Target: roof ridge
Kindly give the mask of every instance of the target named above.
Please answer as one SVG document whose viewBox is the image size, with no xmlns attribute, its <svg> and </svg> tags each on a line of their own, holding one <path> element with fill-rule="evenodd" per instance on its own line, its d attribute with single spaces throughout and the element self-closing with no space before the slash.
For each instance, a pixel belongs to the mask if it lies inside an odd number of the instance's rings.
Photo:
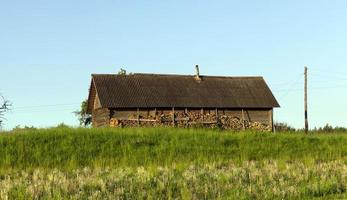
<svg viewBox="0 0 347 200">
<path fill-rule="evenodd" d="M 122 75 L 114 74 L 92 74 L 92 76 L 156 76 L 173 77 L 186 77 L 188 78 L 195 77 L 195 75 L 191 75 L 175 74 L 164 74 L 146 73 L 135 73 L 133 74 Z M 220 76 L 212 75 L 214 76 L 206 75 L 200 75 L 201 77 L 206 78 L 218 78 L 235 79 L 241 78 L 244 79 L 263 79 L 263 76 Z"/>
</svg>

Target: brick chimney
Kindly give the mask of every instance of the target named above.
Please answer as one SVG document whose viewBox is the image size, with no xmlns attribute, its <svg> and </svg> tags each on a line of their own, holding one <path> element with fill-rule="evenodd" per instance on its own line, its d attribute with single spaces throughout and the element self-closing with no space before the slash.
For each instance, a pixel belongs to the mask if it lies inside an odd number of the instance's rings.
<svg viewBox="0 0 347 200">
<path fill-rule="evenodd" d="M 196 73 L 195 78 L 199 83 L 201 80 L 199 69 L 199 66 L 197 65 L 195 67 L 196 69 Z"/>
</svg>

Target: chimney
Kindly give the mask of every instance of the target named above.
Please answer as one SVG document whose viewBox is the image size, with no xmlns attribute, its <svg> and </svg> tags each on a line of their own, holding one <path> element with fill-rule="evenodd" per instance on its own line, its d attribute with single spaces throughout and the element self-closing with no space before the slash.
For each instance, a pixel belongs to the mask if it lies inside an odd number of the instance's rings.
<svg viewBox="0 0 347 200">
<path fill-rule="evenodd" d="M 194 67 L 196 68 L 196 72 L 195 79 L 200 82 L 201 80 L 199 69 L 199 66 L 197 65 Z"/>
</svg>

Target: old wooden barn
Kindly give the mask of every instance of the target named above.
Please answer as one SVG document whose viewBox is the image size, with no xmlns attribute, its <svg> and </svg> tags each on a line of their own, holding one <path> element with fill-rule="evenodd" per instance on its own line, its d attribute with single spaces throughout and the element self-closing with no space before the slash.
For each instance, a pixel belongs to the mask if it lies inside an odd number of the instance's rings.
<svg viewBox="0 0 347 200">
<path fill-rule="evenodd" d="M 266 130 L 273 130 L 273 108 L 280 106 L 262 77 L 232 77 L 210 76 L 200 76 L 197 68 L 197 75 L 178 75 L 144 74 L 119 75 L 107 74 L 93 74 L 92 77 L 88 101 L 88 113 L 92 115 L 92 123 L 94 127 L 99 127 L 152 126 L 203 127 L 219 127 L 237 130 L 251 128 Z"/>
</svg>

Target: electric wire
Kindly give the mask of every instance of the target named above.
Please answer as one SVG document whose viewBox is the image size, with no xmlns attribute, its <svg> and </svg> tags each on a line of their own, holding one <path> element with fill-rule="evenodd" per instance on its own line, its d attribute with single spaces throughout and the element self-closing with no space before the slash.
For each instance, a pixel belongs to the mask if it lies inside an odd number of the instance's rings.
<svg viewBox="0 0 347 200">
<path fill-rule="evenodd" d="M 339 73 L 335 73 L 330 71 L 325 71 L 309 68 L 315 72 L 309 74 L 314 77 L 309 79 L 309 83 L 319 83 L 338 82 L 342 84 L 329 85 L 317 86 L 313 86 L 309 87 L 309 91 L 324 90 L 330 89 L 347 88 L 347 84 L 344 84 L 344 81 L 347 81 L 347 77 Z M 74 108 L 78 109 L 81 103 L 75 102 L 71 103 L 67 103 L 53 104 L 41 105 L 23 106 L 11 108 L 11 112 L 14 114 L 31 113 L 60 112 L 73 111 Z M 303 75 L 301 72 L 300 75 L 292 81 L 285 82 L 275 83 L 270 84 L 270 86 L 279 89 L 273 89 L 272 91 L 277 94 L 282 93 L 278 98 L 281 101 L 285 99 L 290 94 L 294 92 L 301 92 L 305 89 L 302 87 L 296 88 L 297 85 L 303 83 Z M 319 79 L 323 77 L 325 79 Z M 281 87 L 283 86 L 289 86 L 287 87 Z"/>
</svg>

